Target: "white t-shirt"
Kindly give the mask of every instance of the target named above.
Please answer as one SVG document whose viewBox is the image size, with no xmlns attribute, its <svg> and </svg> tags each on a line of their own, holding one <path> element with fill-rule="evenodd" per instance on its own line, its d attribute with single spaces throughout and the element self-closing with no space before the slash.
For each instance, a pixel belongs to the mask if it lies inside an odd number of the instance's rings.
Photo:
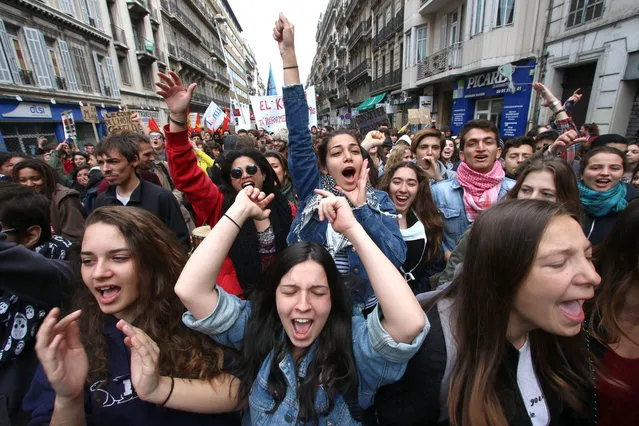
<svg viewBox="0 0 639 426">
<path fill-rule="evenodd" d="M 517 380 L 519 389 L 527 409 L 531 422 L 535 426 L 547 426 L 550 421 L 548 408 L 540 385 L 534 370 L 529 343 L 529 338 L 519 350 L 520 354 L 517 370 Z"/>
<path fill-rule="evenodd" d="M 127 197 L 125 197 L 121 196 L 116 190 L 116 198 L 125 206 L 127 205 L 130 200 L 130 195 Z"/>
</svg>

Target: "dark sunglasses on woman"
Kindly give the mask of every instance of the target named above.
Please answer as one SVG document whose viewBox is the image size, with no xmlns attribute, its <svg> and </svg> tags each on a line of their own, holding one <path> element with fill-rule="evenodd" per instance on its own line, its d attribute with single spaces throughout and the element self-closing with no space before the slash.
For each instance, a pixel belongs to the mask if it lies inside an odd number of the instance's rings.
<svg viewBox="0 0 639 426">
<path fill-rule="evenodd" d="M 235 179 L 239 179 L 242 177 L 244 169 L 240 167 L 236 167 L 230 170 L 230 176 Z M 256 174 L 258 170 L 258 167 L 254 164 L 248 164 L 245 169 L 247 174 L 250 176 L 252 176 Z"/>
</svg>

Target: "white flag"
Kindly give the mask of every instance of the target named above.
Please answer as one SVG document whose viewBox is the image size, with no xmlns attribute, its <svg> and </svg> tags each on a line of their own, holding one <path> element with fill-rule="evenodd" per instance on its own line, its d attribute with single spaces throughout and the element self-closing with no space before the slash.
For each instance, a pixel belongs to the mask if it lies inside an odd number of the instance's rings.
<svg viewBox="0 0 639 426">
<path fill-rule="evenodd" d="M 214 131 L 221 127 L 224 121 L 225 113 L 215 102 L 211 102 L 205 112 L 203 116 L 207 129 Z"/>
</svg>

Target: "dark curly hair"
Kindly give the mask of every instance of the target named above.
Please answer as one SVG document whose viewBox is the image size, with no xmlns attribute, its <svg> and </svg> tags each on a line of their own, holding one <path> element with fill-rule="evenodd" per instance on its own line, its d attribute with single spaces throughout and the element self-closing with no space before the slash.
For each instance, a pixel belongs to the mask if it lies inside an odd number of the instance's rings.
<svg viewBox="0 0 639 426">
<path fill-rule="evenodd" d="M 19 171 L 25 169 L 29 168 L 40 174 L 43 180 L 42 194 L 49 199 L 51 199 L 56 190 L 57 180 L 54 169 L 48 164 L 41 160 L 32 158 L 28 158 L 14 165 L 12 173 L 13 182 L 19 182 Z"/>
</svg>

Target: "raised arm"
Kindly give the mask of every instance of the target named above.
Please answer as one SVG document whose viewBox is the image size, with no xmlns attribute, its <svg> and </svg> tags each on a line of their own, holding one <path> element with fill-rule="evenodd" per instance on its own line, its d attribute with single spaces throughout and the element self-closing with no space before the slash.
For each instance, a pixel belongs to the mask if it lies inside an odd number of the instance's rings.
<svg viewBox="0 0 639 426">
<path fill-rule="evenodd" d="M 313 148 L 313 142 L 309 128 L 308 111 L 308 105 L 303 88 L 300 81 L 294 44 L 294 27 L 281 13 L 273 33 L 273 37 L 277 42 L 283 62 L 283 73 L 284 77 L 283 100 L 289 137 L 288 148 L 289 155 L 288 166 L 295 190 L 300 201 L 303 202 L 312 194 L 314 189 L 319 187 L 320 172 L 317 166 L 316 158 Z"/>
<path fill-rule="evenodd" d="M 356 220 L 346 199 L 342 197 L 336 197 L 325 191 L 316 190 L 317 193 L 326 197 L 321 203 L 318 211 L 320 220 L 328 219 L 335 231 L 346 236 L 358 253 L 365 268 L 378 301 L 383 313 L 382 326 L 397 343 L 411 343 L 423 329 L 426 323 L 424 313 L 408 285 L 396 268 L 372 240 L 365 230 Z"/>
<path fill-rule="evenodd" d="M 177 75 L 171 71 L 169 75 L 158 73 L 161 82 L 156 83 L 159 89 L 157 93 L 164 98 L 170 113 L 170 122 L 164 129 L 166 137 L 166 151 L 170 174 L 176 188 L 184 194 L 194 209 L 198 226 L 206 222 L 211 226 L 215 225 L 212 218 L 218 219 L 221 214 L 223 196 L 217 187 L 197 164 L 197 157 L 188 139 L 188 133 L 186 125 L 187 116 L 186 112 L 196 85 L 191 85 L 186 89 Z"/>
<path fill-rule="evenodd" d="M 218 276 L 221 266 L 244 222 L 249 218 L 261 220 L 269 216 L 271 210 L 265 209 L 274 197 L 274 193 L 267 196 L 254 187 L 248 187 L 239 192 L 234 203 L 228 210 L 190 257 L 181 274 L 175 287 L 175 292 L 186 307 L 196 319 L 201 319 L 210 314 L 217 305 L 219 300 L 214 280 Z"/>
</svg>

